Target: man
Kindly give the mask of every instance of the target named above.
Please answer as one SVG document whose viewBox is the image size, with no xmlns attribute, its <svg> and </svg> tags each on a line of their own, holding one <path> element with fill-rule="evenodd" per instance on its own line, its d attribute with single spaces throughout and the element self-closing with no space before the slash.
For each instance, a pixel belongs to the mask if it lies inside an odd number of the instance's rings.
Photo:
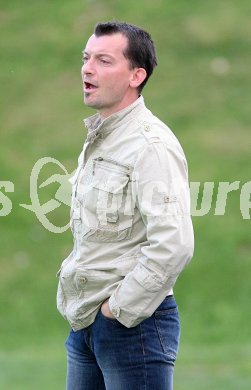
<svg viewBox="0 0 251 390">
<path fill-rule="evenodd" d="M 88 131 L 87 139 L 78 162 L 78 167 L 71 181 L 73 189 L 71 213 L 71 227 L 74 237 L 74 249 L 63 263 L 59 272 L 59 282 L 57 300 L 58 309 L 69 322 L 72 329 L 66 342 L 67 352 L 67 390 L 136 390 L 145 389 L 172 390 L 173 372 L 179 341 L 179 323 L 178 310 L 173 294 L 173 287 L 178 276 L 193 254 L 193 233 L 189 209 L 189 196 L 186 160 L 182 148 L 171 130 L 153 115 L 145 106 L 141 92 L 157 63 L 154 46 L 149 34 L 141 29 L 126 23 L 110 22 L 97 24 L 84 50 L 82 73 L 85 105 L 96 109 L 98 113 L 84 121 Z"/>
</svg>

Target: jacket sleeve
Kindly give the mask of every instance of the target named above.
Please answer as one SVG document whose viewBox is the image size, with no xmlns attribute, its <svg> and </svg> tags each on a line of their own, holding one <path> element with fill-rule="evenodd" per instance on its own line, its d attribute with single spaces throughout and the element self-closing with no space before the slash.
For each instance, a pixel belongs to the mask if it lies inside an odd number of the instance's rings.
<svg viewBox="0 0 251 390">
<path fill-rule="evenodd" d="M 152 314 L 172 289 L 178 276 L 193 255 L 194 241 L 193 230 L 190 213 L 190 193 L 188 184 L 187 165 L 183 151 L 178 142 L 164 143 L 155 138 L 149 142 L 136 161 L 133 177 L 133 195 L 136 206 L 139 210 L 146 230 L 146 240 L 141 249 L 139 260 L 135 268 L 123 279 L 109 299 L 109 306 L 112 313 L 126 327 L 134 327 Z"/>
</svg>

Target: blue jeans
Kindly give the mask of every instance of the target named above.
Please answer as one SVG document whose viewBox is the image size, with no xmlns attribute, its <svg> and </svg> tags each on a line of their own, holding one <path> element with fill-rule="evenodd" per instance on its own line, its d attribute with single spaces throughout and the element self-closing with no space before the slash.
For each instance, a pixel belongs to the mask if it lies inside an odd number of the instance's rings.
<svg viewBox="0 0 251 390">
<path fill-rule="evenodd" d="M 180 327 L 177 305 L 173 296 L 168 296 L 152 315 L 135 327 L 127 328 L 118 321 L 105 316 L 99 311 L 93 324 L 86 328 L 75 332 L 72 329 L 66 342 L 67 354 L 67 390 L 173 390 L 173 372 L 179 343 Z"/>
</svg>

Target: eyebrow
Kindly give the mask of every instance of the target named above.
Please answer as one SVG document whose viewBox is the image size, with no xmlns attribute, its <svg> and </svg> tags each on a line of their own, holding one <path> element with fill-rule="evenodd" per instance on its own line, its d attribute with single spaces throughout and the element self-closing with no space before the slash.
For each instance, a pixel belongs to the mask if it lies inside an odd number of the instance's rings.
<svg viewBox="0 0 251 390">
<path fill-rule="evenodd" d="M 99 53 L 94 53 L 94 55 L 99 57 L 104 56 L 112 58 L 110 59 L 114 58 L 113 55 L 105 52 L 97 52 Z M 83 56 L 87 55 L 88 56 L 90 55 L 87 51 L 83 50 L 82 52 Z"/>
</svg>

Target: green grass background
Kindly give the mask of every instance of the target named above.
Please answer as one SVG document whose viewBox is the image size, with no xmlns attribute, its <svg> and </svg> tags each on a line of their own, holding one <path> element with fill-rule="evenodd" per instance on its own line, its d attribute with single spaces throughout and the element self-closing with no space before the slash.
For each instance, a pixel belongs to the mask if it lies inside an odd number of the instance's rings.
<svg viewBox="0 0 251 390">
<path fill-rule="evenodd" d="M 53 234 L 44 228 L 33 213 L 20 207 L 18 203 L 29 203 L 29 180 L 32 167 L 39 158 L 49 156 L 56 158 L 71 172 L 75 167 L 85 135 L 82 119 L 93 113 L 83 105 L 80 71 L 82 50 L 96 22 L 114 18 L 137 24 L 150 31 L 157 46 L 159 65 L 144 91 L 144 96 L 148 107 L 172 128 L 182 143 L 188 159 L 191 181 L 216 182 L 212 207 L 207 215 L 193 218 L 195 230 L 196 244 L 194 259 L 178 280 L 176 287 L 176 297 L 179 305 L 182 324 L 182 333 L 179 357 L 176 365 L 175 390 L 235 390 L 251 388 L 251 317 L 250 305 L 251 287 L 251 242 L 250 219 L 243 220 L 240 210 L 240 190 L 229 193 L 225 216 L 214 216 L 217 187 L 220 181 L 240 181 L 240 187 L 250 179 L 250 153 L 251 147 L 250 124 L 250 77 L 251 55 L 250 2 L 246 0 L 135 1 L 129 0 L 86 1 L 46 0 L 1 1 L 0 13 L 1 43 L 0 180 L 11 180 L 15 186 L 15 191 L 8 194 L 13 206 L 10 215 L 0 218 L 1 261 L 0 270 L 0 388 L 7 390 L 59 390 L 65 387 L 65 356 L 64 343 L 69 327 L 56 311 L 55 298 L 57 285 L 56 272 L 61 262 L 71 249 L 72 239 L 70 231 L 60 234 Z M 48 216 L 58 226 L 66 225 L 69 217 L 69 207 L 62 205 Z M 41 196 L 48 200 L 54 197 L 58 184 L 52 184 L 43 190 Z M 51 164 L 44 173 L 45 178 L 61 171 Z"/>
</svg>

